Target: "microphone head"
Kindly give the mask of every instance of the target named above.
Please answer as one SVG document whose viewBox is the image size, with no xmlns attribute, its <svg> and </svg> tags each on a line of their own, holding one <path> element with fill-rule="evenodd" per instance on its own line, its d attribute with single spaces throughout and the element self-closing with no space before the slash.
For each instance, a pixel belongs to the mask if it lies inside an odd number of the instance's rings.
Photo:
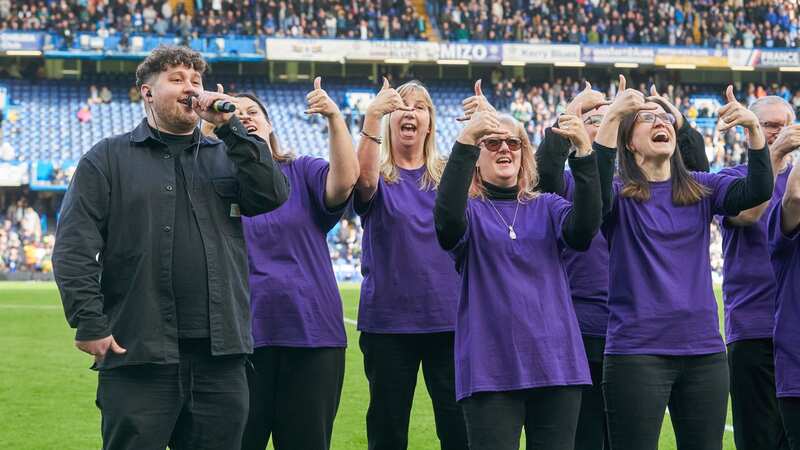
<svg viewBox="0 0 800 450">
<path fill-rule="evenodd" d="M 219 100 L 213 103 L 213 107 L 214 111 L 219 112 L 230 113 L 235 112 L 236 108 L 236 104 L 225 101 Z"/>
</svg>

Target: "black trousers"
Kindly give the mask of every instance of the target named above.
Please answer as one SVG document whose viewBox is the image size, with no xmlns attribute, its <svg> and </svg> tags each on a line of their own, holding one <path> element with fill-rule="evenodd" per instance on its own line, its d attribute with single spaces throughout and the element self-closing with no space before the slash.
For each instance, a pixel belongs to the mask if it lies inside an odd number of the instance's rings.
<svg viewBox="0 0 800 450">
<path fill-rule="evenodd" d="M 678 450 L 721 450 L 726 418 L 729 387 L 729 378 L 726 354 L 722 353 L 694 356 L 616 355 L 606 355 L 604 363 L 604 377 L 603 388 L 605 397 L 610 442 L 612 450 L 657 450 L 659 435 L 667 405 L 675 434 Z"/>
<path fill-rule="evenodd" d="M 602 379 L 605 342 L 605 338 L 584 335 L 583 340 L 592 379 L 592 386 L 584 386 L 582 395 L 580 412 L 575 439 L 574 450 L 610 450 L 607 431 L 604 400 L 602 390 Z"/>
<path fill-rule="evenodd" d="M 180 363 L 176 365 L 152 365 L 128 366 L 100 371 L 96 403 L 102 414 L 103 450 L 164 450 L 167 446 L 176 450 L 211 450 L 239 448 L 248 413 L 248 391 L 244 356 L 224 357 L 212 357 L 209 353 L 208 340 L 202 340 L 204 344 L 181 345 Z"/>
<path fill-rule="evenodd" d="M 788 397 L 779 399 L 779 406 L 790 450 L 800 450 L 800 397 Z"/>
<path fill-rule="evenodd" d="M 728 359 L 730 374 L 730 390 L 733 416 L 734 438 L 737 450 L 759 450 L 764 449 L 785 450 L 789 448 L 784 431 L 776 396 L 773 339 L 759 339 L 738 341 L 728 345 Z"/>
<path fill-rule="evenodd" d="M 408 427 L 418 372 L 421 364 L 428 392 L 432 400 L 437 433 L 442 450 L 464 450 L 468 448 L 463 413 L 455 398 L 454 332 L 421 334 L 385 334 L 361 333 L 360 345 L 364 358 L 364 370 L 369 383 L 370 402 L 366 417 L 368 445 L 369 450 L 406 450 L 408 443 Z"/>
<path fill-rule="evenodd" d="M 271 436 L 275 450 L 298 450 L 307 449 L 322 450 L 330 448 L 333 425 L 340 401 L 345 369 L 345 348 L 315 348 L 257 347 L 251 357 L 253 371 L 249 374 L 250 398 L 250 413 L 241 448 L 247 450 L 264 450 Z"/>
<path fill-rule="evenodd" d="M 520 446 L 520 438 L 523 426 L 526 434 L 526 450 L 573 450 L 575 443 L 574 439 L 581 404 L 582 386 L 560 386 L 501 392 L 483 392 L 475 394 L 461 401 L 467 425 L 470 450 L 518 450 Z"/>
</svg>

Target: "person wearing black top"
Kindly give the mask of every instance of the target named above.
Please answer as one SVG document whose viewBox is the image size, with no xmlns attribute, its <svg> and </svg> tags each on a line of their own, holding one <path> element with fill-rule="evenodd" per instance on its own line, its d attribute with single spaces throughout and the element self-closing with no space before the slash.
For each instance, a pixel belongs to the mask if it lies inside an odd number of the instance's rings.
<svg viewBox="0 0 800 450">
<path fill-rule="evenodd" d="M 535 160 L 524 129 L 515 119 L 488 111 L 474 112 L 454 145 L 437 193 L 434 214 L 438 242 L 451 254 L 463 279 L 456 325 L 456 394 L 464 410 L 470 449 L 519 449 L 520 434 L 524 426 L 529 449 L 572 450 L 580 406 L 582 386 L 591 382 L 578 326 L 569 296 L 568 283 L 560 254 L 563 246 L 585 251 L 599 227 L 601 202 L 595 158 L 580 119 L 573 111 L 560 118 L 561 133 L 572 141 L 576 149 L 569 161 L 577 179 L 574 205 L 552 194 L 539 194 L 534 191 L 537 177 Z"/>
<path fill-rule="evenodd" d="M 62 206 L 53 258 L 54 272 L 69 325 L 76 329 L 75 346 L 94 357 L 99 376 L 96 403 L 102 414 L 103 449 L 214 449 L 239 447 L 248 412 L 248 393 L 245 355 L 252 351 L 247 259 L 240 218 L 272 211 L 287 199 L 289 184 L 272 160 L 264 141 L 250 136 L 236 117 L 209 109 L 214 100 L 232 100 L 222 93 L 203 92 L 202 78 L 206 65 L 197 51 L 167 46 L 155 49 L 137 69 L 137 84 L 145 99 L 147 116 L 134 131 L 101 140 L 81 159 Z M 203 136 L 197 127 L 200 118 L 214 124 L 218 140 Z"/>
<path fill-rule="evenodd" d="M 571 287 L 573 301 L 581 328 L 582 335 L 592 377 L 592 386 L 585 389 L 582 397 L 581 410 L 576 435 L 575 450 L 598 450 L 609 449 L 602 391 L 602 372 L 606 328 L 608 317 L 607 303 L 608 289 L 608 249 L 606 239 L 599 233 L 587 252 L 576 252 L 566 247 L 563 252 Z M 540 176 L 538 189 L 542 192 L 553 192 L 571 201 L 574 181 L 571 173 L 564 170 L 571 143 L 551 128 L 547 128 L 542 142 L 535 153 Z M 703 137 L 669 101 L 659 95 L 654 86 L 649 98 L 661 105 L 679 119 L 676 123 L 678 146 L 685 164 L 689 170 L 708 172 L 709 166 L 705 153 Z M 573 99 L 567 109 L 573 108 L 576 103 L 581 103 L 583 124 L 590 139 L 594 140 L 604 115 L 609 109 L 608 102 L 602 93 L 593 90 L 588 82 L 586 88 Z"/>
<path fill-rule="evenodd" d="M 729 103 L 719 110 L 721 131 L 740 125 L 749 131 L 748 176 L 740 177 L 687 171 L 676 148 L 675 116 L 634 89 L 621 90 L 604 118 L 594 142 L 603 193 L 603 233 L 609 243 L 609 318 L 604 362 L 603 387 L 611 447 L 616 450 L 656 450 L 665 410 L 668 406 L 679 449 L 721 450 L 727 410 L 728 388 L 728 369 L 724 345 L 719 331 L 718 308 L 711 283 L 709 255 L 709 227 L 714 215 L 734 216 L 769 199 L 774 184 L 764 136 L 754 115 L 735 100 L 730 86 L 726 93 Z M 617 153 L 619 157 L 619 177 L 612 183 Z"/>
</svg>

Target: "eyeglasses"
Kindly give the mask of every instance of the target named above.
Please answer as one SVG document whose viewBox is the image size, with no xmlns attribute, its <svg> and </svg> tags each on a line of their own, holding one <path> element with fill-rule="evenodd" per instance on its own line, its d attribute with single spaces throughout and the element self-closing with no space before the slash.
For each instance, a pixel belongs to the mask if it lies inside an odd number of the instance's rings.
<svg viewBox="0 0 800 450">
<path fill-rule="evenodd" d="M 781 122 L 760 122 L 760 125 L 763 130 L 767 132 L 774 133 L 780 132 L 785 126 L 785 123 Z"/>
<path fill-rule="evenodd" d="M 636 119 L 638 122 L 649 123 L 654 124 L 657 117 L 661 122 L 673 125 L 677 122 L 675 116 L 669 113 L 659 113 L 645 112 L 643 111 L 638 113 Z"/>
<path fill-rule="evenodd" d="M 518 151 L 521 147 L 522 140 L 515 138 L 500 139 L 496 138 L 490 138 L 485 140 L 480 143 L 485 146 L 486 149 L 492 152 L 496 152 L 500 150 L 504 141 L 510 151 Z"/>
<path fill-rule="evenodd" d="M 601 114 L 595 114 L 584 119 L 583 123 L 587 125 L 589 125 L 600 126 L 602 122 L 604 116 Z"/>
</svg>

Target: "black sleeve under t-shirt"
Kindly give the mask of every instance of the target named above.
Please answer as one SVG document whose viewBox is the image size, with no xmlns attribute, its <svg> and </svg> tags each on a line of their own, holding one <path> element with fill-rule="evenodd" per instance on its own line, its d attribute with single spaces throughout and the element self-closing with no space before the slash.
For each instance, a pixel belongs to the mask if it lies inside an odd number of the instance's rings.
<svg viewBox="0 0 800 450">
<path fill-rule="evenodd" d="M 180 155 L 186 151 L 191 158 L 197 149 L 196 135 L 179 136 L 162 133 L 161 138 L 168 146 L 167 150 L 174 160 L 176 173 L 175 198 L 175 215 L 173 239 L 172 280 L 179 339 L 210 337 L 209 322 L 209 304 L 207 264 L 203 242 L 198 223 L 188 195 L 193 180 L 192 175 L 193 167 L 182 167 Z"/>
</svg>

